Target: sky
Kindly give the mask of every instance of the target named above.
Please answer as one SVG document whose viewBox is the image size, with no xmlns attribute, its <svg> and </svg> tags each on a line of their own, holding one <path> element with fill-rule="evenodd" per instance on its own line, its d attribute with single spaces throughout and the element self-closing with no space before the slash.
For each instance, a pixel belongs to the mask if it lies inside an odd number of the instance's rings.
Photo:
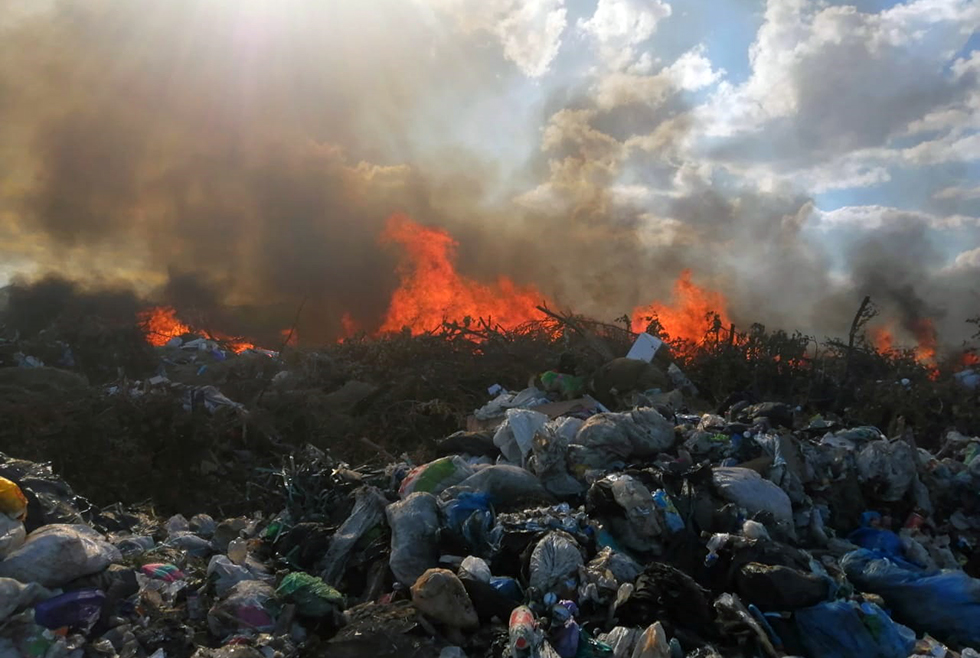
<svg viewBox="0 0 980 658">
<path fill-rule="evenodd" d="M 229 303 L 307 296 L 316 281 L 323 324 L 335 323 L 342 307 L 361 305 L 364 318 L 379 312 L 393 283 L 391 255 L 373 249 L 384 215 L 402 210 L 458 236 L 463 267 L 482 277 L 506 274 L 537 285 L 569 306 L 606 316 L 664 294 L 682 267 L 729 295 L 738 318 L 827 333 L 842 325 L 866 292 L 903 323 L 918 312 L 936 317 L 955 338 L 980 305 L 980 4 L 973 0 L 910 0 L 906 2 L 783 0 L 401 0 L 316 2 L 300 0 L 176 0 L 166 3 L 113 0 L 0 0 L 0 118 L 0 279 L 55 270 L 77 278 L 131 281 L 143 290 L 175 289 L 177 281 L 199 280 L 212 298 Z M 351 273 L 365 289 L 323 292 Z"/>
</svg>

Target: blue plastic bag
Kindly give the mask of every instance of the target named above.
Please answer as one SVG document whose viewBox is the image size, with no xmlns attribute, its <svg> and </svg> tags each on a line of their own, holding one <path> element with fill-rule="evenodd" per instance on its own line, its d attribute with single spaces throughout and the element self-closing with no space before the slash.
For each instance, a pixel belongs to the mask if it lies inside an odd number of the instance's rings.
<svg viewBox="0 0 980 658">
<path fill-rule="evenodd" d="M 507 577 L 492 577 L 489 584 L 499 593 L 508 598 L 516 602 L 521 602 L 524 598 L 524 593 L 520 585 L 515 579 Z"/>
<path fill-rule="evenodd" d="M 446 521 L 445 526 L 460 539 L 464 540 L 475 556 L 486 556 L 491 552 L 492 546 L 490 534 L 494 524 L 494 516 L 489 495 L 484 493 L 461 492 L 455 499 L 439 504 Z"/>
<path fill-rule="evenodd" d="M 849 601 L 825 602 L 813 607 L 799 610 L 794 613 L 794 620 L 805 650 L 810 658 L 908 658 L 915 644 L 915 636 L 912 631 L 896 623 L 879 607 L 870 603 L 859 604 Z"/>
<path fill-rule="evenodd" d="M 841 565 L 850 581 L 863 590 L 880 595 L 891 610 L 895 618 L 918 632 L 927 633 L 946 643 L 980 646 L 980 581 L 958 570 L 927 571 L 908 564 L 903 565 L 878 552 L 862 549 L 847 554 L 841 561 Z"/>
</svg>

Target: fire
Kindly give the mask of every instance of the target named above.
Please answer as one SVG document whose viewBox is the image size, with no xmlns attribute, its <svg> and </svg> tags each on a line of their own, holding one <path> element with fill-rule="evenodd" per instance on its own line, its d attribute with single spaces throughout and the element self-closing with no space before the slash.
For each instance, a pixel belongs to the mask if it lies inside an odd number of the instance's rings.
<svg viewBox="0 0 980 658">
<path fill-rule="evenodd" d="M 673 339 L 681 339 L 697 343 L 703 339 L 708 329 L 707 318 L 709 313 L 717 313 L 722 325 L 730 325 L 730 320 L 727 314 L 727 301 L 722 293 L 700 287 L 692 281 L 692 273 L 690 269 L 684 269 L 674 284 L 672 296 L 674 304 L 668 305 L 658 302 L 636 308 L 631 316 L 634 329 L 641 330 L 648 324 L 648 318 L 656 317 L 667 334 Z"/>
<path fill-rule="evenodd" d="M 461 276 L 455 268 L 457 242 L 444 230 L 421 225 L 404 215 L 392 215 L 381 237 L 382 243 L 396 243 L 405 249 L 406 256 L 399 269 L 400 284 L 393 295 L 379 333 L 396 332 L 406 327 L 415 335 L 435 330 L 445 321 L 460 321 L 468 317 L 474 320 L 485 317 L 505 329 L 512 329 L 526 322 L 542 318 L 536 306 L 546 299 L 535 287 L 520 287 L 507 277 L 500 276 L 495 283 L 486 284 Z"/>
<path fill-rule="evenodd" d="M 175 308 L 168 306 L 160 306 L 141 311 L 139 315 L 139 320 L 146 334 L 146 339 L 151 345 L 159 347 L 167 344 L 170 339 L 192 332 L 191 327 L 177 319 Z"/>
<path fill-rule="evenodd" d="M 357 334 L 360 328 L 357 322 L 349 312 L 344 312 L 341 318 L 342 335 L 338 342 L 342 342 L 347 339 L 352 337 Z"/>
<path fill-rule="evenodd" d="M 968 351 L 963 353 L 962 360 L 962 367 L 966 368 L 970 368 L 980 366 L 980 355 L 975 351 Z"/>
<path fill-rule="evenodd" d="M 938 342 L 936 329 L 933 321 L 927 318 L 918 318 L 912 324 L 911 328 L 917 343 L 915 350 L 916 359 L 921 363 L 930 364 L 934 364 L 936 355 Z"/>
<path fill-rule="evenodd" d="M 141 311 L 138 315 L 139 322 L 143 328 L 147 342 L 158 347 L 166 345 L 172 338 L 188 334 L 197 334 L 223 343 L 231 350 L 237 354 L 256 347 L 253 343 L 218 332 L 210 332 L 196 329 L 178 319 L 176 311 L 172 306 L 158 306 Z"/>
<path fill-rule="evenodd" d="M 885 327 L 875 327 L 870 330 L 871 339 L 876 351 L 882 354 L 890 352 L 894 349 L 894 337 L 890 329 Z"/>
</svg>

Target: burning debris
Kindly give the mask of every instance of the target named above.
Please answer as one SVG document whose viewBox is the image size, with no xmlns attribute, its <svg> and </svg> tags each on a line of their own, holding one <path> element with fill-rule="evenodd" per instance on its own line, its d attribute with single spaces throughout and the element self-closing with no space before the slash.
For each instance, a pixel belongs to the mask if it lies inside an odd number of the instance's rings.
<svg viewBox="0 0 980 658">
<path fill-rule="evenodd" d="M 980 424 L 977 390 L 957 374 L 976 354 L 923 364 L 916 349 L 883 348 L 870 299 L 856 318 L 849 343 L 732 325 L 720 297 L 681 277 L 673 301 L 636 311 L 662 338 L 632 332 L 636 323 L 609 324 L 552 310 L 531 290 L 478 284 L 455 273 L 450 239 L 400 219 L 390 224 L 399 240 L 426 237 L 413 248 L 390 312 L 408 331 L 359 332 L 317 349 L 291 344 L 294 332 L 286 329 L 276 350 L 264 350 L 184 319 L 174 307 L 127 305 L 129 324 L 96 322 L 79 334 L 73 309 L 93 307 L 66 295 L 43 319 L 19 317 L 23 303 L 7 304 L 0 341 L 0 438 L 11 456 L 0 461 L 0 654 L 43 645 L 48 656 L 83 651 L 109 656 L 358 655 L 472 656 L 749 655 L 853 656 L 964 655 L 980 645 L 974 614 L 980 524 L 971 501 Z M 106 346 L 101 364 L 64 355 L 90 354 L 85 340 Z M 45 551 L 58 549 L 77 559 L 50 561 Z M 496 315 L 480 320 L 481 296 Z"/>
</svg>

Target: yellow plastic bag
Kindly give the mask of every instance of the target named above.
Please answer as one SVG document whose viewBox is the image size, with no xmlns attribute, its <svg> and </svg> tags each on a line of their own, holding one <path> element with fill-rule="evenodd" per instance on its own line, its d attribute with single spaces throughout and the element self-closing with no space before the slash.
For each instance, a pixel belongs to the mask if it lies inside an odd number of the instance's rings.
<svg viewBox="0 0 980 658">
<path fill-rule="evenodd" d="M 0 476 L 0 512 L 24 522 L 26 518 L 28 501 L 19 487 L 13 482 Z"/>
</svg>

